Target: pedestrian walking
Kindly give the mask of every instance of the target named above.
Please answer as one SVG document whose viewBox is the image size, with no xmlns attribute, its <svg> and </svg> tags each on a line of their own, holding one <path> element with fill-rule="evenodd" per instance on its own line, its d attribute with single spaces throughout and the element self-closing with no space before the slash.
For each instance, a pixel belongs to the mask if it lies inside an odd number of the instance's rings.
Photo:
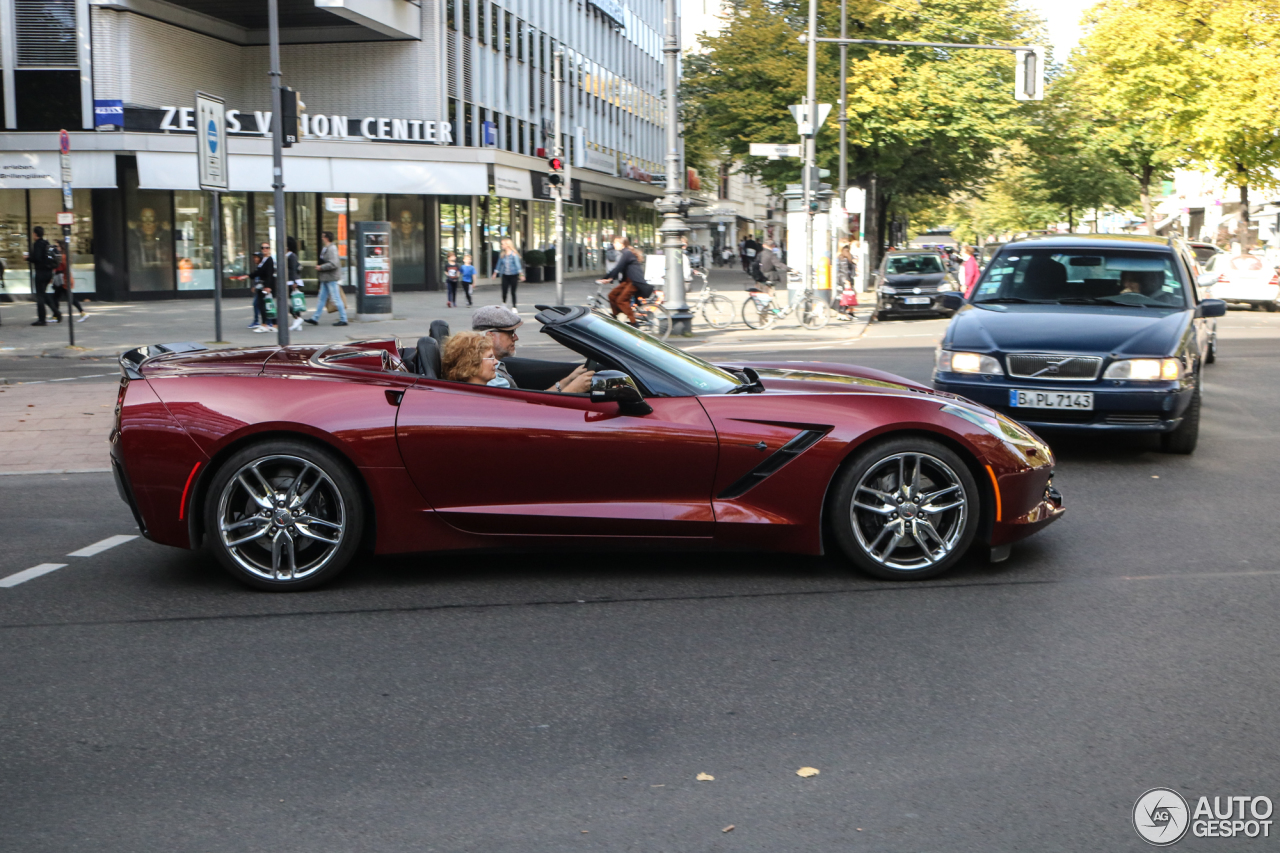
<svg viewBox="0 0 1280 853">
<path fill-rule="evenodd" d="M 446 286 L 446 307 L 455 307 L 458 288 L 461 283 L 461 267 L 454 252 L 449 252 L 447 256 L 444 271 Z"/>
<path fill-rule="evenodd" d="M 463 262 L 461 266 L 461 278 L 463 291 L 467 299 L 468 307 L 472 307 L 472 302 L 474 282 L 477 271 L 473 264 L 471 255 L 467 254 L 463 256 Z"/>
<path fill-rule="evenodd" d="M 55 270 L 52 282 L 53 300 L 55 305 L 65 304 L 69 293 L 74 310 L 80 314 L 77 322 L 82 322 L 88 318 L 81 301 L 74 291 L 74 280 L 68 289 L 68 276 L 69 258 L 64 241 L 58 240 L 55 245 L 59 248 L 59 264 Z"/>
<path fill-rule="evenodd" d="M 38 319 L 30 325 L 37 326 L 47 326 L 46 307 L 51 310 L 53 320 L 56 324 L 61 321 L 61 315 L 56 302 L 50 302 L 51 295 L 47 291 L 59 262 L 54 249 L 44 237 L 44 227 L 36 225 L 32 230 L 34 238 L 27 256 L 34 273 L 35 293 L 38 315 Z"/>
<path fill-rule="evenodd" d="M 292 332 L 301 329 L 305 310 L 305 304 L 304 283 L 301 276 L 300 263 L 298 255 L 299 249 L 299 244 L 295 236 L 288 236 L 286 242 L 287 251 L 286 258 L 286 279 L 289 304 L 288 311 L 293 320 L 289 327 Z"/>
<path fill-rule="evenodd" d="M 511 298 L 511 304 L 513 308 L 517 305 L 517 284 L 524 279 L 522 263 L 511 238 L 502 238 L 501 243 L 501 254 L 495 266 L 492 277 L 501 277 L 501 297 L 504 304 L 509 290 Z"/>
<path fill-rule="evenodd" d="M 971 297 L 980 275 L 979 266 L 971 246 L 964 244 L 961 248 L 960 280 L 966 300 Z"/>
<path fill-rule="evenodd" d="M 274 318 L 268 318 L 267 299 L 269 294 L 274 293 L 276 274 L 275 264 L 270 243 L 265 242 L 260 245 L 259 261 L 252 275 L 254 282 L 254 297 L 253 302 L 254 320 L 248 328 L 258 333 L 264 333 L 275 330 Z"/>
<path fill-rule="evenodd" d="M 323 310 L 337 311 L 340 319 L 332 325 L 343 326 L 348 325 L 345 301 L 339 284 L 341 266 L 338 248 L 334 242 L 334 234 L 330 231 L 324 231 L 321 236 L 322 246 L 319 261 L 317 265 L 317 275 L 319 286 L 316 311 L 312 317 L 304 321 L 311 325 L 319 325 L 319 317 Z"/>
</svg>

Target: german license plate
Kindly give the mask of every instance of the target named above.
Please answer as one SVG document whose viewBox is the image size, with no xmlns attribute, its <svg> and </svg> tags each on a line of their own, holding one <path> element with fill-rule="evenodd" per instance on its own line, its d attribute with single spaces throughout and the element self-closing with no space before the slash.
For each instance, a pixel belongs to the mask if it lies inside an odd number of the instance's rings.
<svg viewBox="0 0 1280 853">
<path fill-rule="evenodd" d="M 1022 408 L 1094 410 L 1093 392 L 1063 392 L 1020 390 L 1010 390 L 1010 406 Z"/>
<path fill-rule="evenodd" d="M 907 297 L 903 299 L 904 304 L 913 305 L 927 305 L 932 301 L 930 297 L 916 297 Z"/>
</svg>

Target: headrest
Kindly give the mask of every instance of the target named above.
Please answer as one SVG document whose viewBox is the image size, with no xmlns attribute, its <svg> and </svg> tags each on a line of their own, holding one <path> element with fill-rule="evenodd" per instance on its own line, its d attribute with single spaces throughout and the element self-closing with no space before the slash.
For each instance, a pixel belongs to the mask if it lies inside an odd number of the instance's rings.
<svg viewBox="0 0 1280 853">
<path fill-rule="evenodd" d="M 436 340 L 440 347 L 443 348 L 445 341 L 450 334 L 450 328 L 448 322 L 443 320 L 435 320 L 431 322 L 429 329 L 429 336 Z"/>
<path fill-rule="evenodd" d="M 436 379 L 441 378 L 441 347 L 434 337 L 426 336 L 419 338 L 416 348 L 416 366 L 418 374 L 427 378 Z"/>
</svg>

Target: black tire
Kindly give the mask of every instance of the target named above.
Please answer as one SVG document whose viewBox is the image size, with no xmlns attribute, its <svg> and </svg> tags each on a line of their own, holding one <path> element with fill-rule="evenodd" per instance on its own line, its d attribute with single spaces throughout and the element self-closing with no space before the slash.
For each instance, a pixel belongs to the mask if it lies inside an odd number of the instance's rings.
<svg viewBox="0 0 1280 853">
<path fill-rule="evenodd" d="M 721 329 L 728 328 L 732 323 L 736 312 L 734 311 L 732 301 L 723 295 L 715 294 L 709 296 L 702 306 L 702 314 L 705 321 L 714 328 Z"/>
<path fill-rule="evenodd" d="M 763 306 L 755 297 L 749 297 L 744 303 L 742 309 L 742 315 L 744 323 L 753 330 L 765 329 L 772 325 L 776 318 L 772 311 L 772 301 Z"/>
<path fill-rule="evenodd" d="M 978 527 L 983 497 L 967 465 L 957 454 L 940 443 L 926 438 L 906 437 L 882 441 L 862 450 L 838 473 L 829 510 L 834 535 L 841 550 L 863 572 L 886 580 L 922 580 L 937 577 L 952 568 L 972 544 Z M 911 458 L 917 460 L 919 479 L 909 475 Z M 920 523 L 925 521 L 937 536 L 933 538 Z M 907 480 L 907 492 L 900 490 L 901 479 Z M 956 507 L 934 502 L 955 500 Z M 878 507 L 868 503 L 869 498 L 881 502 Z M 900 485 L 889 490 L 896 477 Z M 899 458 L 909 464 L 894 465 Z M 933 496 L 921 502 L 920 495 Z"/>
<path fill-rule="evenodd" d="M 1205 364 L 1212 364 L 1216 362 L 1217 354 L 1217 342 L 1216 333 L 1211 337 L 1205 360 Z"/>
<path fill-rule="evenodd" d="M 330 581 L 344 569 L 358 550 L 363 532 L 364 508 L 361 490 L 348 466 L 332 451 L 307 442 L 289 439 L 269 439 L 239 449 L 223 463 L 211 480 L 205 502 L 205 540 L 219 563 L 241 582 L 257 589 L 282 592 L 310 589 Z"/>
<path fill-rule="evenodd" d="M 816 330 L 826 326 L 830 319 L 830 310 L 827 302 L 817 297 L 811 297 L 803 300 L 800 310 L 800 321 L 802 326 L 810 330 Z"/>
<path fill-rule="evenodd" d="M 1201 411 L 1201 390 L 1197 387 L 1189 404 L 1184 413 L 1181 424 L 1171 432 L 1161 434 L 1161 448 L 1163 452 L 1187 455 L 1193 453 L 1197 445 Z"/>
</svg>

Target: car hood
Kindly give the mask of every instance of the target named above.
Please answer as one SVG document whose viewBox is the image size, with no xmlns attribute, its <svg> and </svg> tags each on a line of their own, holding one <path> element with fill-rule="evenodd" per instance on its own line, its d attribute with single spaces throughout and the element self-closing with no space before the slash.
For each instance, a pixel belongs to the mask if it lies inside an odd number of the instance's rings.
<svg viewBox="0 0 1280 853">
<path fill-rule="evenodd" d="M 943 348 L 987 352 L 1049 352 L 1130 355 L 1166 355 L 1174 351 L 1193 313 L 1188 309 L 1133 308 L 1118 306 L 1060 305 L 1015 305 L 982 306 L 968 305 L 955 315 L 944 336 Z"/>
<path fill-rule="evenodd" d="M 893 287 L 922 286 L 936 286 L 941 284 L 946 277 L 946 273 L 933 273 L 929 274 L 907 274 L 885 275 L 883 284 Z"/>
<path fill-rule="evenodd" d="M 964 399 L 946 392 L 941 392 L 903 377 L 874 369 L 844 364 L 779 362 L 752 362 L 744 364 L 756 370 L 767 393 L 847 394 L 927 395 L 949 400 Z"/>
</svg>

